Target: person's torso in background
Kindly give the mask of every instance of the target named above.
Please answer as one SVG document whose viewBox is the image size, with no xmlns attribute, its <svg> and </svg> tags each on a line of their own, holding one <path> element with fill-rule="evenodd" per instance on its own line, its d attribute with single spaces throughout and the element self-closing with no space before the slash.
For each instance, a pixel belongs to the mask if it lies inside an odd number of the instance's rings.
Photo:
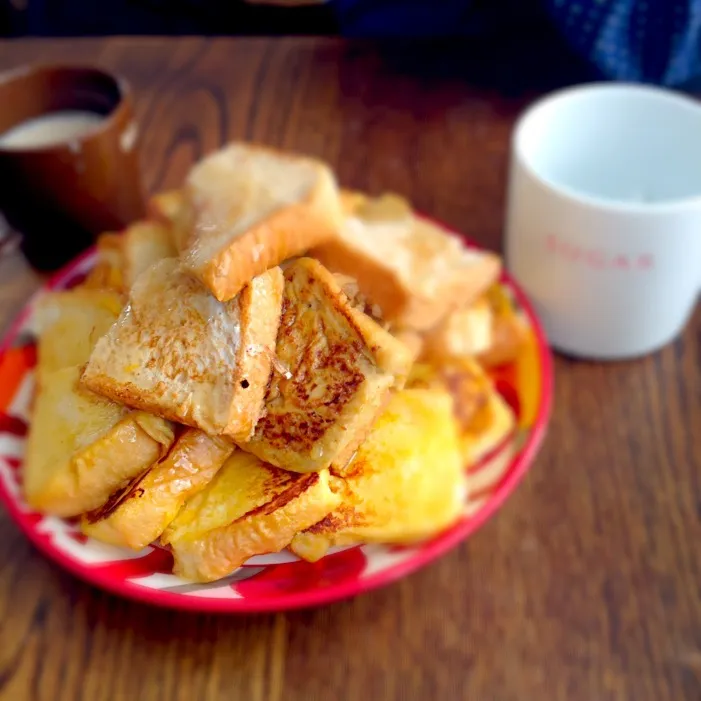
<svg viewBox="0 0 701 701">
<path fill-rule="evenodd" d="M 468 54 L 474 45 L 476 60 L 493 61 L 501 73 L 543 72 L 568 72 L 569 53 L 579 57 L 593 69 L 591 76 L 681 86 L 701 74 L 701 0 L 333 0 L 308 4 L 303 0 L 277 0 L 283 7 L 240 0 L 102 0 L 93 3 L 82 0 L 5 0 L 2 30 L 6 35 L 73 36 L 115 34 L 340 34 L 351 36 L 390 38 L 406 37 L 463 39 Z"/>
</svg>

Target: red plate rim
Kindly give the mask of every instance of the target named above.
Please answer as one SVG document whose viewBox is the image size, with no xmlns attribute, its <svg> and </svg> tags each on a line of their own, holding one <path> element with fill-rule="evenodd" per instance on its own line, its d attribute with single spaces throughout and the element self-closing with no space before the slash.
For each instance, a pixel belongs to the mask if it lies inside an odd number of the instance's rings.
<svg viewBox="0 0 701 701">
<path fill-rule="evenodd" d="M 367 576 L 324 588 L 285 594 L 267 599 L 214 599 L 184 596 L 161 590 L 151 589 L 125 581 L 120 581 L 69 558 L 38 533 L 15 504 L 4 484 L 0 481 L 0 498 L 15 522 L 35 546 L 51 560 L 80 579 L 119 596 L 160 607 L 205 613 L 231 613 L 235 614 L 275 612 L 319 606 L 350 598 L 394 582 L 423 567 L 444 554 L 476 531 L 496 512 L 515 489 L 529 469 L 544 438 L 551 410 L 554 380 L 551 354 L 541 325 L 521 287 L 504 271 L 501 278 L 513 292 L 519 305 L 527 317 L 536 338 L 541 379 L 540 402 L 533 425 L 530 429 L 525 443 L 514 458 L 508 471 L 485 504 L 472 516 L 426 544 L 412 557 Z M 74 270 L 96 253 L 93 246 L 65 266 L 48 280 L 36 294 L 59 287 L 74 275 Z M 0 356 L 8 350 L 31 311 L 31 299 L 11 324 L 0 345 Z"/>
</svg>

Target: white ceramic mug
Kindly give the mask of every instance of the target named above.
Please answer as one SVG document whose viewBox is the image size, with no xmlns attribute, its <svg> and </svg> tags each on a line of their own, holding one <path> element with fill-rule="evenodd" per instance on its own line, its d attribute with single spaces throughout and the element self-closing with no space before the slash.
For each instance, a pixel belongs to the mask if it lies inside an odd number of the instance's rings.
<svg viewBox="0 0 701 701">
<path fill-rule="evenodd" d="M 612 359 L 639 356 L 660 348 L 680 333 L 692 312 L 701 287 L 701 106 L 691 99 L 662 89 L 624 84 L 593 84 L 567 89 L 540 100 L 521 117 L 513 134 L 506 235 L 506 264 L 534 303 L 553 347 L 567 353 L 587 358 Z"/>
</svg>

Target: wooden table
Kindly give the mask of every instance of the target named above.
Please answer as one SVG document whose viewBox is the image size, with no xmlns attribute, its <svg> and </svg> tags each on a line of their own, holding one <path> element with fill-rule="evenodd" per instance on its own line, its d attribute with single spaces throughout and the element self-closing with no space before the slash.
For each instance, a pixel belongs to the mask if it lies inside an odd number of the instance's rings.
<svg viewBox="0 0 701 701">
<path fill-rule="evenodd" d="M 179 614 L 120 600 L 75 580 L 37 554 L 4 513 L 0 513 L 0 700 L 172 701 L 329 699 L 471 701 L 673 701 L 701 699 L 701 314 L 699 309 L 683 337 L 657 355 L 633 363 L 599 364 L 557 359 L 555 408 L 549 435 L 530 475 L 502 510 L 480 532 L 437 563 L 386 589 L 318 610 L 242 618 Z M 410 197 L 420 208 L 494 249 L 500 245 L 508 138 L 514 119 L 526 101 L 472 88 L 456 74 L 448 78 L 412 68 L 388 50 L 331 40 L 111 40 L 0 43 L 0 68 L 32 60 L 93 61 L 124 73 L 134 83 L 143 135 L 144 173 L 151 191 L 178 184 L 193 160 L 232 137 L 252 139 L 319 155 L 333 163 L 343 184 L 369 190 L 393 189 Z M 4 328 L 39 281 L 16 254 L 0 260 L 0 326 Z"/>
</svg>

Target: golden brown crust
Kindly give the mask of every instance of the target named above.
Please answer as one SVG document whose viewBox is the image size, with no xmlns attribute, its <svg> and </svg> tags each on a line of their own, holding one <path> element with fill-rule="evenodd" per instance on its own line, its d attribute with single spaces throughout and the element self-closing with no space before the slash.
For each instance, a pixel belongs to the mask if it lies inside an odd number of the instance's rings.
<svg viewBox="0 0 701 701">
<path fill-rule="evenodd" d="M 172 427 L 158 419 L 143 416 L 138 412 L 131 412 L 82 388 L 78 383 L 80 372 L 78 368 L 65 368 L 45 377 L 45 385 L 37 398 L 28 444 L 25 462 L 24 485 L 27 502 L 36 509 L 61 516 L 72 516 L 97 508 L 109 499 L 112 493 L 123 486 L 160 458 L 173 441 Z"/>
<path fill-rule="evenodd" d="M 403 384 L 412 360 L 410 351 L 364 314 L 352 308 L 333 275 L 315 260 L 302 258 L 286 269 L 283 311 L 277 345 L 277 356 L 286 373 L 273 372 L 266 398 L 265 411 L 250 442 L 240 446 L 276 466 L 305 473 L 346 462 L 363 439 L 388 397 L 390 389 Z"/>
<path fill-rule="evenodd" d="M 223 198 L 221 193 L 198 198 L 196 187 L 190 182 L 186 192 L 191 207 L 190 224 L 191 228 L 182 255 L 187 268 L 202 281 L 221 302 L 234 297 L 250 279 L 294 256 L 300 255 L 312 247 L 334 236 L 342 222 L 342 211 L 337 187 L 332 172 L 324 164 L 294 155 L 255 145 L 244 146 L 235 144 L 210 157 L 212 163 L 226 158 L 230 152 L 237 158 L 254 159 L 262 157 L 273 160 L 277 167 L 302 163 L 314 173 L 314 181 L 294 198 L 280 196 L 271 212 L 269 200 L 260 206 L 260 214 L 256 210 L 256 187 L 262 187 L 261 183 L 251 180 L 248 186 L 252 191 L 249 203 L 241 205 L 241 211 L 234 210 L 234 214 L 221 205 Z M 211 248 L 210 253 L 204 257 L 202 252 Z M 247 226 L 240 224 L 251 219 Z M 265 197 L 276 197 L 268 192 Z"/>
<path fill-rule="evenodd" d="M 411 303 L 412 297 L 411 292 L 405 288 L 395 273 L 382 261 L 371 258 L 350 246 L 343 239 L 334 239 L 312 250 L 311 255 L 330 270 L 351 276 L 356 279 L 361 290 L 368 299 L 380 306 L 384 318 L 393 322 L 401 320 L 403 311 Z M 411 326 L 405 322 L 403 326 Z"/>
<path fill-rule="evenodd" d="M 234 449 L 233 445 L 209 436 L 198 430 L 190 428 L 183 430 L 166 457 L 153 465 L 124 488 L 112 494 L 109 500 L 98 509 L 85 515 L 82 522 L 82 531 L 88 535 L 112 544 L 137 549 L 141 549 L 157 539 L 177 514 L 184 503 L 207 485 Z"/>
<path fill-rule="evenodd" d="M 308 473 L 292 479 L 289 487 L 269 501 L 250 510 L 232 522 L 231 526 L 251 518 L 259 516 L 268 516 L 288 505 L 292 500 L 297 498 L 319 482 L 319 473 Z"/>
<path fill-rule="evenodd" d="M 277 334 L 280 322 L 284 281 L 282 271 L 276 267 L 257 277 L 240 294 L 241 340 L 237 356 L 236 381 L 239 388 L 237 392 L 240 398 L 233 403 L 227 426 L 223 434 L 243 442 L 251 437 L 264 408 L 264 399 L 271 373 Z"/>
<path fill-rule="evenodd" d="M 345 211 L 352 210 L 338 236 L 312 250 L 311 254 L 330 269 L 355 278 L 364 294 L 382 309 L 383 318 L 398 328 L 421 331 L 432 328 L 453 309 L 467 305 L 481 294 L 497 279 L 501 269 L 499 256 L 485 252 L 469 252 L 459 239 L 433 224 L 416 216 L 400 198 L 389 194 L 374 200 L 355 193 L 343 193 Z"/>
<path fill-rule="evenodd" d="M 135 498 L 140 498 L 143 494 L 145 490 L 139 486 L 153 467 L 152 465 L 146 470 L 145 470 L 125 486 L 119 488 L 110 495 L 106 502 L 94 509 L 83 514 L 82 524 L 91 526 L 107 519 L 116 512 L 120 505 Z M 100 539 L 99 533 L 94 534 L 88 531 L 84 526 L 83 531 L 88 536 L 95 535 L 96 539 Z M 116 544 L 112 539 L 111 544 Z"/>
<path fill-rule="evenodd" d="M 189 499 L 163 534 L 161 541 L 172 548 L 176 562 L 176 573 L 198 581 L 208 581 L 226 575 L 253 555 L 277 551 L 288 545 L 295 533 L 315 523 L 339 504 L 339 497 L 331 490 L 328 471 L 302 475 L 276 468 L 243 451 L 237 450 L 230 457 L 203 491 Z"/>
<path fill-rule="evenodd" d="M 338 497 L 329 488 L 328 471 L 313 474 L 292 476 L 289 486 L 273 499 L 251 510 L 228 524 L 191 536 L 185 536 L 169 541 L 174 555 L 174 573 L 187 579 L 203 582 L 216 580 L 231 573 L 252 556 L 279 551 L 288 545 L 296 534 L 321 519 L 338 504 Z"/>
<path fill-rule="evenodd" d="M 272 354 L 279 320 L 282 290 L 282 273 L 277 267 L 253 280 L 239 298 L 226 303 L 216 302 L 199 283 L 182 272 L 176 260 L 164 260 L 149 270 L 149 278 L 140 278 L 120 319 L 98 343 L 83 374 L 83 383 L 93 391 L 129 406 L 139 408 L 165 418 L 198 428 L 212 435 L 225 435 L 238 440 L 248 440 L 260 414 L 272 362 Z"/>
<path fill-rule="evenodd" d="M 334 235 L 340 223 L 331 207 L 326 207 L 322 198 L 314 197 L 307 202 L 279 211 L 238 238 L 227 248 L 214 257 L 201 274 L 201 279 L 218 299 L 227 300 L 236 295 L 249 279 L 290 258 L 300 255 Z"/>
</svg>

